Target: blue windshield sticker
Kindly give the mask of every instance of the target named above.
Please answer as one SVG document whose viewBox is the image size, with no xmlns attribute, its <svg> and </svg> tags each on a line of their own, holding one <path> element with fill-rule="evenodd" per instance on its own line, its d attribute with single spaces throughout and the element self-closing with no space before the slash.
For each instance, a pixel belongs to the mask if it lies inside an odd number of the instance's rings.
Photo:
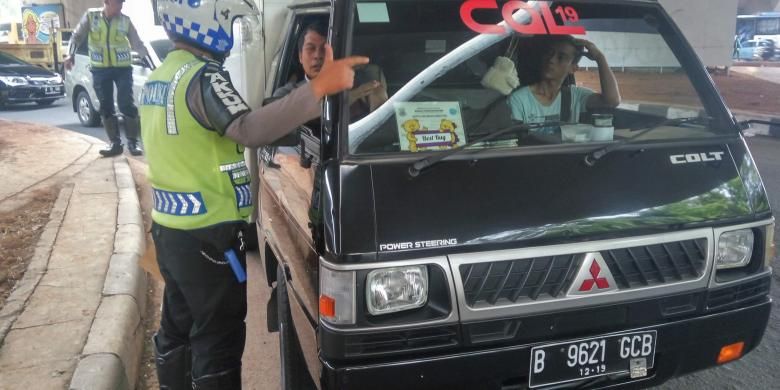
<svg viewBox="0 0 780 390">
<path fill-rule="evenodd" d="M 358 18 L 360 23 L 389 23 L 389 15 L 386 3 L 357 3 Z"/>
</svg>

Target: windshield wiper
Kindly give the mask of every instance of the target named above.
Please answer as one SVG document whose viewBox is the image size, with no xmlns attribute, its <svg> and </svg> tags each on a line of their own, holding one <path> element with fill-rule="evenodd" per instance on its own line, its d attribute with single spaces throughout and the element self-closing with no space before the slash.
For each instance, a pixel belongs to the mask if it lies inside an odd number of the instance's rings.
<svg viewBox="0 0 780 390">
<path fill-rule="evenodd" d="M 625 145 L 631 144 L 638 138 L 645 134 L 664 126 L 670 126 L 679 125 L 687 123 L 707 123 L 713 118 L 707 117 L 695 116 L 697 117 L 687 117 L 670 119 L 666 119 L 654 125 L 632 129 L 634 131 L 639 131 L 639 133 L 630 138 L 624 139 L 594 150 L 587 153 L 584 158 L 584 161 L 587 166 L 591 167 L 595 165 L 597 161 L 613 151 Z"/>
<path fill-rule="evenodd" d="M 478 143 L 489 141 L 502 135 L 516 131 L 527 131 L 534 129 L 552 126 L 559 126 L 561 122 L 545 122 L 543 123 L 526 124 L 522 123 L 516 124 L 485 135 L 465 144 L 465 145 L 442 152 L 435 155 L 423 158 L 411 164 L 408 172 L 411 177 L 417 177 L 423 171 L 429 168 L 447 157 L 460 152 Z"/>
</svg>

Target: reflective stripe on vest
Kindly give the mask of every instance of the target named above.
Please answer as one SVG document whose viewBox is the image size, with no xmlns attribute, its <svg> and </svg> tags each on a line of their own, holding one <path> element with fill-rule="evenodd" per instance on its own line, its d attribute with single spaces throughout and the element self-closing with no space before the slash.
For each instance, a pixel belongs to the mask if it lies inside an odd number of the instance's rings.
<svg viewBox="0 0 780 390">
<path fill-rule="evenodd" d="M 130 67 L 132 62 L 131 45 L 127 36 L 130 26 L 130 19 L 126 15 L 121 14 L 111 19 L 106 19 L 101 9 L 90 9 L 88 13 L 89 28 L 88 39 L 89 54 L 92 67 L 100 68 L 109 67 Z"/>
<path fill-rule="evenodd" d="M 172 215 L 180 215 L 182 216 L 206 214 L 207 208 L 200 192 L 190 193 L 165 191 L 156 189 L 153 189 L 154 209 L 159 212 Z"/>
</svg>

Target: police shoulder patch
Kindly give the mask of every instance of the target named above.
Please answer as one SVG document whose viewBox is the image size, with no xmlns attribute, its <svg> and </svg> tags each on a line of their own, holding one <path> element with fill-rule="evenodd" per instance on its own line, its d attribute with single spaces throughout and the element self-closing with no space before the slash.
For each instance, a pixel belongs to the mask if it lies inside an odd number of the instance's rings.
<svg viewBox="0 0 780 390">
<path fill-rule="evenodd" d="M 201 85 L 206 112 L 208 119 L 214 130 L 221 134 L 225 132 L 230 123 L 234 120 L 250 110 L 248 106 L 244 101 L 231 83 L 229 73 L 221 68 L 219 64 L 209 62 L 204 68 L 201 79 Z"/>
</svg>

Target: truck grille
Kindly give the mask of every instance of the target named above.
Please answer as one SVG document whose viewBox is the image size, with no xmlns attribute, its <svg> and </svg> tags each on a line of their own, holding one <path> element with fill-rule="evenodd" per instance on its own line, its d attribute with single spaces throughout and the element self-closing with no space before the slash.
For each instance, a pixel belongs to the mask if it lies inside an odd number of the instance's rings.
<svg viewBox="0 0 780 390">
<path fill-rule="evenodd" d="M 645 287 L 668 283 L 685 281 L 698 278 L 703 274 L 706 263 L 706 238 L 697 239 L 644 246 L 602 251 L 601 252 L 620 289 L 627 289 Z"/>
<path fill-rule="evenodd" d="M 464 287 L 466 302 L 470 307 L 483 302 L 493 306 L 500 300 L 505 300 L 512 303 L 525 299 L 536 300 L 541 296 L 550 297 L 556 297 L 563 291 L 569 279 L 568 275 L 576 271 L 575 265 L 581 260 L 582 254 L 532 258 L 495 262 L 464 264 L 460 266 L 460 272 Z"/>
<path fill-rule="evenodd" d="M 585 253 L 562 255 L 491 262 L 472 263 L 460 265 L 459 270 L 463 283 L 466 303 L 469 307 L 502 305 L 542 299 L 558 298 L 565 294 L 580 266 Z M 706 264 L 706 238 L 696 239 L 643 246 L 600 251 L 620 289 L 625 290 L 698 279 L 703 274 Z"/>
</svg>

